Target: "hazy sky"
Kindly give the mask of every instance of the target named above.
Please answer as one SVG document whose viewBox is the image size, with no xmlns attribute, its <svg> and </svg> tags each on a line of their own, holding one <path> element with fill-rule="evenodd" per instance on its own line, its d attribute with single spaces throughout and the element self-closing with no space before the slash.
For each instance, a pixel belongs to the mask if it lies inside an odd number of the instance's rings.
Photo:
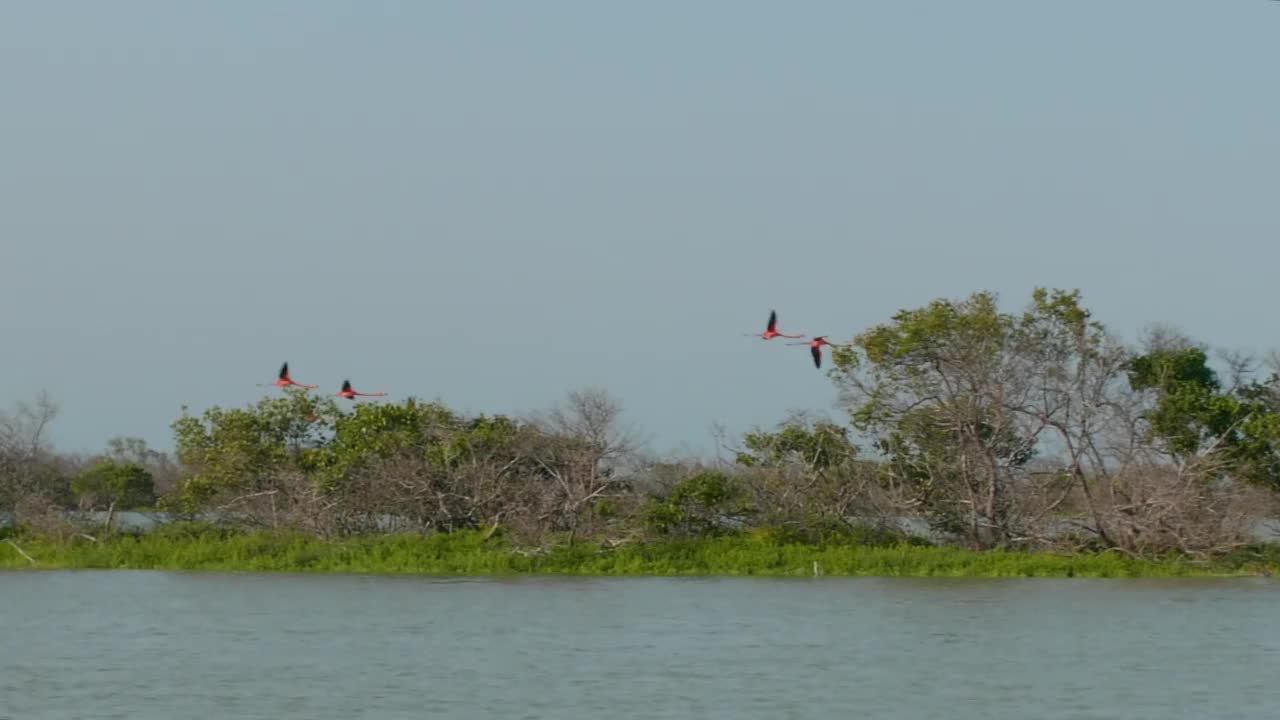
<svg viewBox="0 0 1280 720">
<path fill-rule="evenodd" d="M 1011 310 L 1037 285 L 1080 288 L 1099 319 L 1131 338 L 1149 321 L 1169 322 L 1216 346 L 1266 350 L 1276 335 L 1276 269 L 1280 254 L 1280 3 L 1255 0 L 748 2 L 252 2 L 155 2 L 5 2 L 0 19 L 0 408 L 47 389 L 63 406 L 54 437 L 64 450 L 97 450 L 113 435 L 139 435 L 167 449 L 179 409 L 251 403 L 286 359 L 298 379 L 334 392 L 345 376 L 359 388 L 444 400 L 461 411 L 521 413 L 549 406 L 574 386 L 603 385 L 616 394 L 658 448 L 708 448 L 713 420 L 739 431 L 780 421 L 790 408 L 834 412 L 831 380 L 811 366 L 806 348 L 748 338 L 776 307 L 785 330 L 847 338 L 903 308 L 991 288 Z"/>
</svg>

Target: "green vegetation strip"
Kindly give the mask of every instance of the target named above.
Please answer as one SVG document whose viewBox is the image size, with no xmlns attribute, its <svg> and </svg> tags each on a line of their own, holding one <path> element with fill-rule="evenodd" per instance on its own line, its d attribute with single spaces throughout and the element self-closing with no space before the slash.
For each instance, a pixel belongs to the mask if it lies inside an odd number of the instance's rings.
<svg viewBox="0 0 1280 720">
<path fill-rule="evenodd" d="M 469 575 L 547 574 L 599 575 L 813 576 L 815 568 L 824 576 L 1073 577 L 1153 577 L 1275 574 L 1280 568 L 1280 552 L 1275 548 L 1236 555 L 1206 566 L 1179 559 L 1141 561 L 1116 553 L 1063 555 L 1043 552 L 977 551 L 931 546 L 808 545 L 780 542 L 767 536 L 753 535 L 635 543 L 607 549 L 590 543 L 560 544 L 540 552 L 521 550 L 500 537 L 485 539 L 482 533 L 469 531 L 432 535 L 382 535 L 332 541 L 297 534 L 166 531 L 137 536 L 123 535 L 95 541 L 79 537 L 61 543 L 22 537 L 0 542 L 0 568 L 77 569 L 104 568 L 239 571 L 299 571 L 385 574 Z"/>
</svg>

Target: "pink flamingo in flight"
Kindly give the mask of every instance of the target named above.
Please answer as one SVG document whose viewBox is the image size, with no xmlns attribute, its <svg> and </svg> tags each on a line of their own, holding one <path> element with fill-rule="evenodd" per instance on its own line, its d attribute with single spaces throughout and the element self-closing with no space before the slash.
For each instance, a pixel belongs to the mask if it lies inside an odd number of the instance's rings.
<svg viewBox="0 0 1280 720">
<path fill-rule="evenodd" d="M 806 343 L 788 343 L 788 345 L 807 345 L 811 348 L 811 353 L 815 367 L 820 369 L 821 365 L 822 355 L 821 347 L 825 345 L 833 347 L 839 346 L 826 340 L 826 336 L 816 336 Z"/>
<path fill-rule="evenodd" d="M 772 339 L 776 337 L 795 338 L 804 338 L 803 334 L 794 335 L 782 333 L 777 330 L 777 315 L 776 311 L 771 310 L 767 327 L 764 333 L 748 333 L 743 335 L 760 337 L 765 340 Z"/>
<path fill-rule="evenodd" d="M 366 396 L 377 397 L 386 396 L 385 392 L 366 393 L 362 392 L 358 392 L 353 389 L 349 380 L 344 380 L 341 390 L 336 395 L 344 398 L 353 400 L 358 396 Z"/>
<path fill-rule="evenodd" d="M 293 386 L 309 389 L 314 389 L 318 387 L 317 385 L 312 385 L 295 382 L 290 375 L 288 363 L 284 362 L 280 368 L 277 379 L 273 383 L 275 386 L 283 388 Z"/>
</svg>

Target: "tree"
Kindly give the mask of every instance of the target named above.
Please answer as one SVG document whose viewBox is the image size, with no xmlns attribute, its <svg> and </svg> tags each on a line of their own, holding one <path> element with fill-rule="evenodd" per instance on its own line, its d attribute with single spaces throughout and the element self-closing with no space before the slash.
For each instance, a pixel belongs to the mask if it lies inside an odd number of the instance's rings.
<svg viewBox="0 0 1280 720">
<path fill-rule="evenodd" d="M 463 418 L 439 403 L 420 403 L 411 399 L 403 404 L 358 405 L 356 411 L 338 420 L 333 440 L 327 445 L 321 480 L 328 497 L 335 503 L 347 531 L 374 527 L 377 517 L 403 519 L 416 528 L 450 530 L 478 527 L 520 514 L 537 504 L 530 498 L 536 494 L 535 466 L 527 451 L 529 429 L 504 416 Z"/>
<path fill-rule="evenodd" d="M 705 537 L 725 533 L 727 521 L 739 520 L 752 511 L 740 485 L 729 474 L 714 470 L 706 470 L 679 482 L 663 497 L 653 498 L 645 509 L 645 521 L 650 530 L 660 535 Z"/>
<path fill-rule="evenodd" d="M 1021 315 L 1000 312 L 995 294 L 981 291 L 960 302 L 939 299 L 922 308 L 898 312 L 890 323 L 877 326 L 855 337 L 851 347 L 835 351 L 833 374 L 855 425 L 887 461 L 888 482 L 909 492 L 935 528 L 960 535 L 977 548 L 1030 540 L 1038 524 L 1067 498 L 1071 481 L 1088 496 L 1089 470 L 1103 473 L 1108 462 L 1099 440 L 1107 430 L 1117 427 L 1115 395 L 1124 365 L 1125 352 L 1079 303 L 1079 292 L 1037 290 Z"/>
<path fill-rule="evenodd" d="M 533 424 L 545 437 L 534 457 L 557 491 L 555 514 L 564 528 L 569 530 L 571 540 L 579 528 L 579 520 L 585 520 L 587 532 L 595 532 L 599 511 L 626 489 L 628 472 L 634 469 L 640 440 L 634 429 L 621 423 L 621 404 L 603 389 L 589 388 L 570 391 L 565 401 L 544 415 L 533 418 Z"/>
<path fill-rule="evenodd" d="M 757 430 L 744 434 L 741 448 L 736 451 L 735 464 L 743 470 L 742 482 L 752 495 L 754 503 L 766 523 L 819 530 L 842 529 L 871 522 L 882 525 L 893 523 L 899 507 L 885 487 L 880 486 L 876 464 L 860 458 L 860 452 L 850 436 L 849 428 L 824 419 L 815 419 L 797 412 L 772 431 Z"/>
<path fill-rule="evenodd" d="M 795 414 L 772 432 L 758 430 L 746 433 L 743 438 L 744 450 L 737 451 L 736 462 L 744 467 L 776 467 L 795 464 L 810 472 L 816 472 L 846 465 L 858 458 L 858 449 L 850 440 L 847 428 L 826 420 L 813 420 L 802 414 Z"/>
<path fill-rule="evenodd" d="M 168 454 L 152 449 L 144 439 L 137 437 L 116 436 L 108 440 L 105 457 L 121 463 L 130 463 L 143 467 L 152 477 L 157 498 L 175 490 L 180 478 L 180 469 Z"/>
<path fill-rule="evenodd" d="M 33 403 L 19 402 L 13 412 L 0 412 L 0 509 L 14 509 L 25 500 L 39 497 L 52 507 L 69 500 L 69 487 L 53 453 L 48 435 L 50 426 L 59 414 L 59 407 L 46 392 L 40 392 Z"/>
<path fill-rule="evenodd" d="M 1011 469 L 1027 461 L 1026 444 L 1018 435 L 1005 408 L 999 403 L 1006 364 L 1005 351 L 1013 331 L 1012 320 L 998 312 L 994 294 L 979 293 L 960 303 L 940 299 L 923 308 L 898 312 L 891 323 L 878 326 L 855 337 L 852 348 L 834 351 L 835 374 L 855 427 L 868 435 L 877 449 L 888 459 L 894 479 L 913 488 L 935 527 L 965 534 L 974 545 L 988 546 L 1004 540 L 1009 534 L 1008 492 Z"/>
<path fill-rule="evenodd" d="M 1236 368 L 1234 387 L 1225 390 L 1218 375 L 1208 364 L 1208 356 L 1201 347 L 1155 349 L 1134 358 L 1129 365 L 1129 381 L 1135 390 L 1149 392 L 1155 400 L 1143 416 L 1152 436 L 1160 441 L 1178 462 L 1185 463 L 1195 457 L 1211 454 L 1219 458 L 1221 472 L 1280 490 L 1280 418 L 1275 401 L 1277 382 L 1275 374 L 1265 382 L 1246 381 L 1241 360 L 1231 364 Z"/>
<path fill-rule="evenodd" d="M 1093 318 L 1076 291 L 1036 289 L 1022 313 L 999 312 L 993 293 L 977 293 L 962 302 L 938 300 L 921 309 L 899 311 L 892 320 L 857 336 L 851 347 L 834 352 L 834 376 L 856 427 L 884 459 L 888 483 L 904 488 L 935 528 L 957 535 L 974 547 L 1026 544 L 1080 543 L 1145 555 L 1172 550 L 1200 554 L 1238 545 L 1267 502 L 1232 480 L 1247 480 L 1274 488 L 1280 471 L 1276 450 L 1280 436 L 1280 380 L 1248 381 L 1253 362 L 1241 355 L 1226 356 L 1233 384 L 1225 389 L 1201 347 L 1165 327 L 1150 334 L 1145 353 L 1135 354 Z"/>
<path fill-rule="evenodd" d="M 82 507 L 89 509 L 128 510 L 153 505 L 156 499 L 153 478 L 145 468 L 137 464 L 106 459 L 98 462 L 75 477 L 72 482 L 72 490 L 79 497 Z"/>
<path fill-rule="evenodd" d="M 282 521 L 280 514 L 293 499 L 316 500 L 313 478 L 324 459 L 324 448 L 340 412 L 331 398 L 320 398 L 295 390 L 286 390 L 284 397 L 265 398 L 249 408 L 225 409 L 214 405 L 197 418 L 186 413 L 173 423 L 177 456 L 187 474 L 182 486 L 182 505 L 187 509 L 210 508 L 222 511 L 236 511 L 251 519 L 264 519 L 274 526 Z"/>
</svg>

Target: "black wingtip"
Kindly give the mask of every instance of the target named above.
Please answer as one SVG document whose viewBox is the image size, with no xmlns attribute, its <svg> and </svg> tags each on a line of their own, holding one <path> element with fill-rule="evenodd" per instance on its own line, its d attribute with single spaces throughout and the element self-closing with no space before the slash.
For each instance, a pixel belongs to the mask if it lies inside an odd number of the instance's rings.
<svg viewBox="0 0 1280 720">
<path fill-rule="evenodd" d="M 349 380 L 344 380 L 342 387 L 342 390 L 345 392 L 351 391 L 352 388 Z"/>
<path fill-rule="evenodd" d="M 287 378 L 288 374 L 288 363 L 284 362 L 281 367 L 278 376 L 281 380 Z"/>
<path fill-rule="evenodd" d="M 771 310 L 767 327 L 768 330 L 772 330 L 776 326 L 777 320 L 777 314 L 775 310 Z"/>
<path fill-rule="evenodd" d="M 818 346 L 811 346 L 811 352 L 815 367 L 820 369 L 821 363 L 821 348 Z"/>
</svg>

